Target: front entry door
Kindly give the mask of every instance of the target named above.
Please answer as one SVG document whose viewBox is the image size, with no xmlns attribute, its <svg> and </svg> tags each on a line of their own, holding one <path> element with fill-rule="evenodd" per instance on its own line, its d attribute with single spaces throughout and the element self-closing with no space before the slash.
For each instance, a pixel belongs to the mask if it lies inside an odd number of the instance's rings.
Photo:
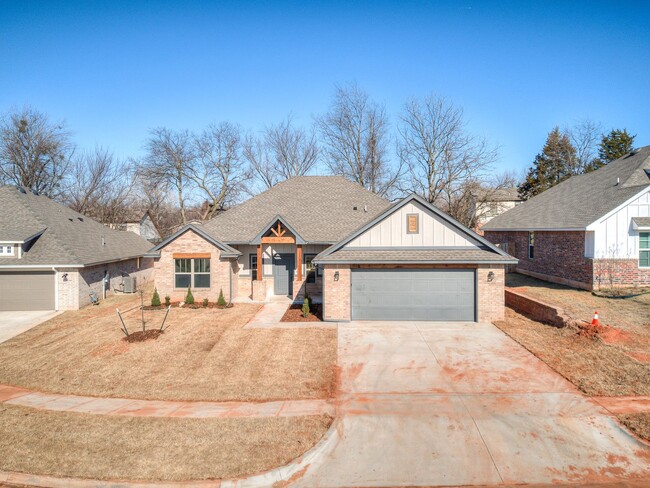
<svg viewBox="0 0 650 488">
<path fill-rule="evenodd" d="M 292 292 L 295 264 L 295 259 L 293 254 L 275 254 L 273 261 L 274 289 L 274 295 L 281 295 L 292 296 Z"/>
</svg>

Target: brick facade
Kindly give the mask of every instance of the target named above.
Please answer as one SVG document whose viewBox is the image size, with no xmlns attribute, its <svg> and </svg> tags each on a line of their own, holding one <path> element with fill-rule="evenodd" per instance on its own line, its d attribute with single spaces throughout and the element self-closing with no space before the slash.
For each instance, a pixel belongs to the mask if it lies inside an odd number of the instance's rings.
<svg viewBox="0 0 650 488">
<path fill-rule="evenodd" d="M 216 302 L 219 296 L 220 290 L 223 290 L 224 297 L 228 300 L 235 298 L 239 288 L 237 273 L 239 268 L 236 260 L 226 259 L 220 259 L 221 252 L 218 248 L 191 230 L 189 230 L 168 244 L 160 251 L 161 256 L 155 260 L 154 269 L 154 276 L 155 284 L 162 300 L 167 295 L 174 301 L 183 301 L 187 292 L 187 288 L 175 289 L 174 268 L 174 253 L 195 254 L 209 254 L 211 262 L 210 288 L 192 289 L 195 300 L 201 302 L 204 298 Z M 230 297 L 231 279 L 232 283 L 232 297 Z"/>
<path fill-rule="evenodd" d="M 613 284 L 614 286 L 621 285 L 625 286 L 634 285 L 650 285 L 650 268 L 639 268 L 639 263 L 637 259 L 594 259 L 594 286 L 609 287 Z"/>
<path fill-rule="evenodd" d="M 351 271 L 349 265 L 324 265 L 323 274 L 323 303 L 324 315 L 323 319 L 327 321 L 349 321 L 351 317 L 350 295 L 351 279 Z M 335 281 L 335 272 L 339 273 L 338 281 Z"/>
<path fill-rule="evenodd" d="M 534 257 L 530 260 L 528 253 L 528 245 L 529 233 L 525 231 L 485 231 L 485 238 L 491 242 L 498 245 L 507 244 L 505 250 L 511 255 L 517 258 L 519 262 L 516 267 L 516 271 L 534 276 L 542 279 L 575 287 L 591 289 L 594 276 L 594 267 L 592 259 L 584 257 L 585 243 L 585 231 L 535 231 Z"/>
<path fill-rule="evenodd" d="M 477 271 L 477 317 L 479 322 L 491 322 L 504 319 L 505 305 L 505 270 L 503 265 L 480 265 Z M 494 273 L 490 280 L 489 273 Z"/>
</svg>

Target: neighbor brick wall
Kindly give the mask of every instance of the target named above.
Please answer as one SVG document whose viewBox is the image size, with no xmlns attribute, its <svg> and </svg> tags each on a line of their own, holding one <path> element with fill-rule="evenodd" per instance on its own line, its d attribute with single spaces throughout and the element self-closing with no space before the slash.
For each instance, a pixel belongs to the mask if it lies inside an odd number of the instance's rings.
<svg viewBox="0 0 650 488">
<path fill-rule="evenodd" d="M 349 321 L 351 316 L 350 301 L 351 274 L 349 265 L 324 265 L 323 274 L 323 298 L 324 320 L 329 321 Z M 339 280 L 334 282 L 334 274 L 339 271 Z"/>
<path fill-rule="evenodd" d="M 200 301 L 206 298 L 211 301 L 216 301 L 222 288 L 225 297 L 229 301 L 230 285 L 230 274 L 234 266 L 229 259 L 220 260 L 221 253 L 219 249 L 191 230 L 189 230 L 160 250 L 161 257 L 155 260 L 154 267 L 154 281 L 162 300 L 168 294 L 172 301 L 183 301 L 188 289 L 174 289 L 174 253 L 209 253 L 211 261 L 211 277 L 210 288 L 192 289 L 195 300 Z M 238 291 L 238 283 L 233 275 L 233 298 L 235 298 Z"/>
<path fill-rule="evenodd" d="M 116 289 L 121 290 L 120 286 L 123 280 L 123 274 L 136 277 L 136 286 L 150 282 L 153 269 L 153 260 L 149 258 L 140 258 L 140 260 L 134 259 L 110 263 L 79 269 L 78 294 L 78 298 L 79 308 L 90 304 L 90 296 L 91 291 L 97 294 L 98 298 L 101 300 L 103 295 L 102 290 L 103 279 L 106 271 L 110 273 L 110 287 L 106 294 L 109 295 Z"/>
<path fill-rule="evenodd" d="M 485 231 L 484 237 L 492 243 L 499 244 L 507 243 L 507 250 L 509 254 L 517 258 L 519 262 L 516 267 L 517 271 L 531 274 L 540 278 L 582 288 L 590 288 L 594 276 L 592 259 L 584 257 L 585 231 L 535 231 L 535 247 L 533 260 L 528 258 L 528 231 L 509 231 L 505 232 L 493 231 Z"/>
<path fill-rule="evenodd" d="M 639 263 L 637 259 L 594 259 L 594 286 L 599 287 L 599 275 L 600 277 L 600 287 L 609 287 L 613 281 L 613 285 L 650 285 L 650 268 L 639 268 Z"/>
<path fill-rule="evenodd" d="M 503 265 L 480 265 L 477 271 L 477 302 L 478 316 L 477 318 L 479 322 L 492 322 L 498 320 L 503 320 L 504 316 L 505 298 L 505 271 Z M 488 281 L 488 276 L 490 272 L 494 273 L 493 281 Z"/>
</svg>

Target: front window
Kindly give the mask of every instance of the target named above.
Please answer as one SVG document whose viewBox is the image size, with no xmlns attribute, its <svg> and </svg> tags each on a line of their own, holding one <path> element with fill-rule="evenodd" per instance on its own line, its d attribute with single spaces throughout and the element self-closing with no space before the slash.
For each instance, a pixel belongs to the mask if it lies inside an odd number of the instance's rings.
<svg viewBox="0 0 650 488">
<path fill-rule="evenodd" d="M 250 254 L 249 257 L 249 266 L 252 278 L 252 279 L 256 279 L 257 277 L 257 272 L 258 266 L 257 255 L 255 254 Z"/>
<path fill-rule="evenodd" d="M 639 267 L 650 268 L 650 232 L 640 232 L 639 235 Z"/>
<path fill-rule="evenodd" d="M 210 288 L 210 258 L 198 258 L 194 259 L 184 258 L 182 259 L 175 259 L 175 288 L 186 288 L 190 287 L 197 288 Z"/>
<path fill-rule="evenodd" d="M 534 257 L 535 234 L 534 232 L 529 232 L 528 245 L 528 255 L 529 259 L 533 259 Z"/>
<path fill-rule="evenodd" d="M 0 256 L 12 256 L 14 253 L 13 249 L 14 249 L 12 245 L 0 245 Z"/>
</svg>

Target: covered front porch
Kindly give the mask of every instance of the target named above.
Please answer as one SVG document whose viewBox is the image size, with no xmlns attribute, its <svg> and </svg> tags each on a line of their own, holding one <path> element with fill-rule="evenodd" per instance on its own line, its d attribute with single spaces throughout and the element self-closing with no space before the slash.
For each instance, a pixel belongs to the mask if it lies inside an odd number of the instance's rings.
<svg viewBox="0 0 650 488">
<path fill-rule="evenodd" d="M 329 245 L 307 243 L 280 217 L 276 217 L 251 243 L 232 246 L 242 253 L 239 264 L 238 283 L 238 296 L 243 299 L 249 298 L 253 301 L 265 302 L 276 296 L 286 296 L 300 303 L 306 294 L 316 303 L 322 301 L 322 271 L 312 264 L 312 259 Z"/>
</svg>

